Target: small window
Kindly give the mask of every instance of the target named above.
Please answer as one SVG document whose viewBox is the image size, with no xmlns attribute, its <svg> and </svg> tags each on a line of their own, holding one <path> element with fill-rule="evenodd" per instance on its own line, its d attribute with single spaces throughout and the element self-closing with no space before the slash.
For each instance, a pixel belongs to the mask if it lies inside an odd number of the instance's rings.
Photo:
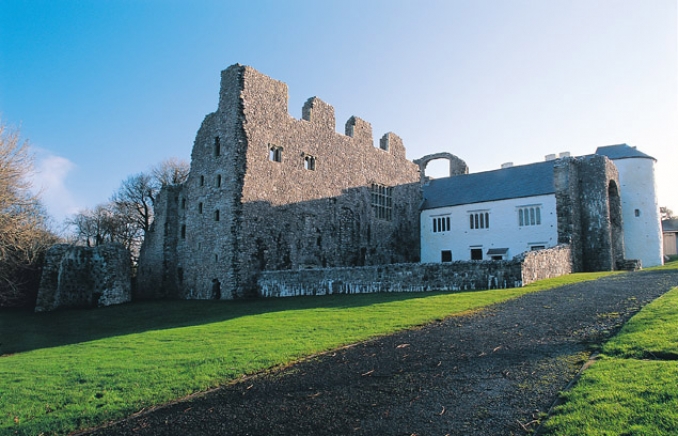
<svg viewBox="0 0 678 436">
<path fill-rule="evenodd" d="M 535 251 L 542 250 L 546 248 L 545 245 L 534 245 L 530 246 L 530 248 L 531 251 Z"/>
<path fill-rule="evenodd" d="M 452 262 L 452 252 L 449 250 L 442 250 L 441 253 L 441 262 L 445 263 L 448 262 Z"/>
<path fill-rule="evenodd" d="M 204 186 L 204 183 L 205 179 L 204 175 L 201 175 L 200 178 L 199 184 L 200 186 Z"/>
<path fill-rule="evenodd" d="M 518 222 L 520 227 L 525 226 L 530 226 L 541 225 L 541 206 L 526 206 L 518 208 Z"/>
<path fill-rule="evenodd" d="M 434 233 L 445 232 L 450 230 L 450 216 L 445 216 L 443 217 L 433 217 L 432 222 L 432 230 Z"/>
<path fill-rule="evenodd" d="M 220 211 L 217 209 L 215 212 L 215 221 L 220 221 Z"/>
<path fill-rule="evenodd" d="M 472 213 L 469 215 L 470 221 L 469 220 L 470 229 L 480 229 L 489 228 L 490 222 L 489 216 L 489 212 L 481 212 L 479 213 Z"/>
<path fill-rule="evenodd" d="M 214 138 L 214 153 L 215 157 L 217 157 L 221 155 L 221 148 L 219 135 Z"/>
<path fill-rule="evenodd" d="M 635 209 L 634 213 L 635 215 L 635 217 L 640 217 L 641 215 L 641 211 L 639 209 Z"/>
<path fill-rule="evenodd" d="M 480 248 L 472 248 L 471 251 L 471 260 L 483 260 L 483 256 L 482 249 Z"/>
<path fill-rule="evenodd" d="M 278 146 L 271 146 L 269 149 L 269 160 L 275 162 L 282 162 L 282 147 Z"/>
<path fill-rule="evenodd" d="M 198 205 L 198 213 L 201 214 L 203 213 L 203 204 L 201 201 Z"/>
<path fill-rule="evenodd" d="M 376 218 L 390 221 L 392 220 L 393 196 L 393 188 L 378 184 L 371 184 L 371 202 Z"/>
<path fill-rule="evenodd" d="M 181 203 L 181 209 L 186 209 L 186 199 L 184 198 L 182 198 Z"/>
<path fill-rule="evenodd" d="M 217 175 L 216 181 L 216 185 L 217 187 L 221 187 L 222 181 L 222 177 L 221 175 Z"/>
<path fill-rule="evenodd" d="M 186 238 L 186 226 L 185 224 L 181 226 L 181 238 L 184 239 Z"/>
<path fill-rule="evenodd" d="M 306 155 L 304 157 L 304 169 L 312 171 L 315 171 L 316 159 L 314 156 Z"/>
</svg>

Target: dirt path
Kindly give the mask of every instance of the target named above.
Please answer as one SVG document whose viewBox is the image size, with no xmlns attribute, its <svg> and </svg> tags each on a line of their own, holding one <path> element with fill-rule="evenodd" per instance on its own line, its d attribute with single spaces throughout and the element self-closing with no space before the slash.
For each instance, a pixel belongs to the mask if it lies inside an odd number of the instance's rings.
<svg viewBox="0 0 678 436">
<path fill-rule="evenodd" d="M 293 366 L 285 370 L 253 378 L 186 401 L 180 402 L 91 433 L 95 435 L 394 435 L 499 435 L 526 434 L 549 409 L 560 391 L 572 380 L 595 345 L 604 341 L 641 307 L 678 284 L 678 271 L 632 273 L 528 295 L 469 316 L 451 318 L 442 322 L 340 350 Z"/>
</svg>

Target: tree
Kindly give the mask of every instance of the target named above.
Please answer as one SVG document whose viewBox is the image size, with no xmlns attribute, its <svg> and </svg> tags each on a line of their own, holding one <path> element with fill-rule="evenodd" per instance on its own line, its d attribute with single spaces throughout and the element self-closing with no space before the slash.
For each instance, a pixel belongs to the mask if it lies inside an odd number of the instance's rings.
<svg viewBox="0 0 678 436">
<path fill-rule="evenodd" d="M 39 263 L 46 249 L 59 239 L 48 228 L 47 215 L 39 202 L 38 196 L 31 191 L 31 185 L 28 178 L 33 168 L 33 158 L 26 141 L 21 140 L 18 131 L 9 129 L 0 121 L 0 306 L 14 306 L 26 304 L 37 292 L 37 284 L 39 277 Z"/>
<path fill-rule="evenodd" d="M 173 157 L 165 160 L 152 169 L 152 174 L 157 182 L 162 186 L 170 186 L 182 184 L 187 180 L 190 170 L 190 165 L 187 161 L 179 159 Z"/>
<path fill-rule="evenodd" d="M 660 207 L 660 211 L 661 217 L 662 220 L 675 218 L 672 210 L 667 207 Z"/>
</svg>

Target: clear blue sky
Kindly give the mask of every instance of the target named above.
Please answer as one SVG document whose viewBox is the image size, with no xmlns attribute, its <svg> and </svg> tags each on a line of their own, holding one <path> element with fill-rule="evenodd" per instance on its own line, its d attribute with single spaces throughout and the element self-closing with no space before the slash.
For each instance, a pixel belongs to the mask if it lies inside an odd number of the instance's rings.
<svg viewBox="0 0 678 436">
<path fill-rule="evenodd" d="M 28 1 L 0 0 L 0 112 L 3 122 L 19 127 L 39 153 L 36 185 L 43 186 L 44 202 L 58 221 L 74 211 L 107 201 L 123 179 L 172 156 L 189 160 L 194 137 L 204 116 L 216 109 L 221 70 L 236 62 L 248 65 L 289 85 L 289 112 L 299 119 L 304 100 L 316 95 L 336 108 L 338 131 L 352 114 L 371 122 L 376 140 L 390 130 L 403 138 L 410 159 L 445 150 L 465 159 L 473 172 L 495 169 L 506 161 L 522 164 L 543 160 L 545 154 L 568 151 L 575 155 L 592 154 L 598 146 L 627 143 L 658 159 L 657 169 L 660 203 L 678 212 L 678 14 L 675 0 L 549 0 L 333 1 L 168 1 L 132 0 Z"/>
</svg>

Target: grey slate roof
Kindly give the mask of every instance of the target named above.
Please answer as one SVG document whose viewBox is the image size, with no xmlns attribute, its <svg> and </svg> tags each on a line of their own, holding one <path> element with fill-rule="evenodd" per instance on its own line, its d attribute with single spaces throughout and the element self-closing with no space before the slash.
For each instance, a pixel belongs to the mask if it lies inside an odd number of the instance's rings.
<svg viewBox="0 0 678 436">
<path fill-rule="evenodd" d="M 678 218 L 674 218 L 672 219 L 668 219 L 661 222 L 663 232 L 678 232 Z"/>
<path fill-rule="evenodd" d="M 553 168 L 556 160 L 490 171 L 456 176 L 432 180 L 423 187 L 423 200 L 421 210 L 433 209 L 443 207 L 477 203 L 515 198 L 555 194 Z"/>
<path fill-rule="evenodd" d="M 656 161 L 656 159 L 644 153 L 637 150 L 636 147 L 632 147 L 626 144 L 617 144 L 619 145 L 614 145 L 598 147 L 595 154 L 607 156 L 608 158 L 613 160 L 617 159 L 632 158 L 645 158 L 652 159 Z"/>
</svg>

